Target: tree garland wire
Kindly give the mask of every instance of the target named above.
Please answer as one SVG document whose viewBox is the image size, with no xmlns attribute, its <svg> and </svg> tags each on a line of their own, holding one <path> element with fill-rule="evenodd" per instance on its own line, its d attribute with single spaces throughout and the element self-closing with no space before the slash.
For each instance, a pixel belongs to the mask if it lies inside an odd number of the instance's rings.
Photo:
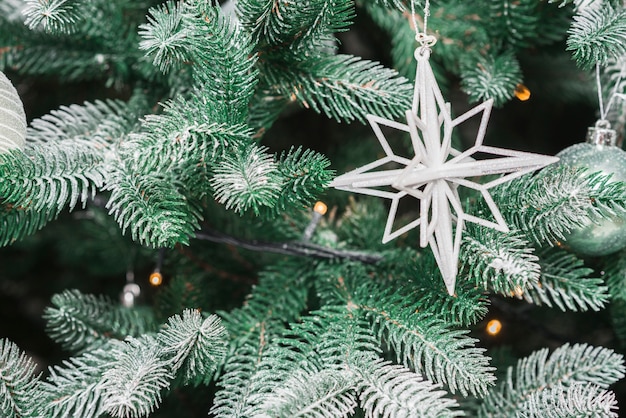
<svg viewBox="0 0 626 418">
<path fill-rule="evenodd" d="M 375 264 L 383 259 L 383 255 L 349 250 L 338 250 L 306 242 L 270 242 L 258 240 L 248 240 L 235 237 L 213 230 L 204 228 L 194 235 L 196 239 L 219 243 L 228 244 L 254 251 L 309 257 L 321 259 L 345 259 L 364 263 L 365 264 Z M 106 201 L 100 196 L 95 196 L 90 202 L 98 207 L 106 208 Z M 157 266 L 160 268 L 162 264 L 164 255 L 164 249 L 160 249 L 157 260 Z"/>
<path fill-rule="evenodd" d="M 249 240 L 237 238 L 217 231 L 207 229 L 203 229 L 195 235 L 196 239 L 204 240 L 216 243 L 228 244 L 249 250 L 307 257 L 322 259 L 345 259 L 360 262 L 366 264 L 375 264 L 383 259 L 383 255 L 355 251 L 334 249 L 306 242 L 271 242 L 256 240 Z"/>
</svg>

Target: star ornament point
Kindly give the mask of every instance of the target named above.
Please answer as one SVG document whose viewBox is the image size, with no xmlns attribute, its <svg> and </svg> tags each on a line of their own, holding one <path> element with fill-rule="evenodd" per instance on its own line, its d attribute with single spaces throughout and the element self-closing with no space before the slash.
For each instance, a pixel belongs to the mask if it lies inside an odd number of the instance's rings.
<svg viewBox="0 0 626 418">
<path fill-rule="evenodd" d="M 385 154 L 382 158 L 337 177 L 330 185 L 338 189 L 392 200 L 382 240 L 386 243 L 419 226 L 421 247 L 430 246 L 439 267 L 449 294 L 454 295 L 461 240 L 465 222 L 472 222 L 504 232 L 509 230 L 503 217 L 490 194 L 489 189 L 555 162 L 559 158 L 483 145 L 483 141 L 493 102 L 488 100 L 452 120 L 449 103 L 444 102 L 427 59 L 418 60 L 415 95 L 412 109 L 406 111 L 406 124 L 368 114 L 368 120 Z M 452 148 L 451 143 L 453 128 L 479 114 L 481 119 L 474 145 L 464 152 Z M 476 190 L 481 194 L 494 220 L 481 218 L 464 212 L 458 192 L 460 186 Z M 383 132 L 382 126 L 410 134 L 414 157 L 409 159 L 394 152 Z M 419 216 L 405 225 L 394 230 L 399 204 L 402 199 L 417 199 L 419 203 Z M 483 184 L 473 181 L 476 176 L 503 174 L 502 176 Z M 494 158 L 482 160 L 474 159 L 475 154 L 489 155 Z"/>
</svg>

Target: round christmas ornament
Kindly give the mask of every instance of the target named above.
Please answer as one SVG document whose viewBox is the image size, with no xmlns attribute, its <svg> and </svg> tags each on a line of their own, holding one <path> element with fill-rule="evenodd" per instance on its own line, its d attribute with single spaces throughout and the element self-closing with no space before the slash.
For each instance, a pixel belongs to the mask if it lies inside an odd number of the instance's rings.
<svg viewBox="0 0 626 418">
<path fill-rule="evenodd" d="M 17 92 L 6 75 L 0 72 L 0 153 L 5 153 L 12 149 L 23 149 L 25 145 L 26 130 L 27 124 L 23 105 Z"/>
<path fill-rule="evenodd" d="M 616 146 L 617 135 L 615 130 L 611 129 L 609 122 L 605 120 L 599 120 L 595 126 L 588 129 L 587 142 L 576 144 L 567 148 L 559 153 L 560 163 L 577 168 L 587 168 L 591 172 L 599 172 L 612 175 L 611 181 L 626 181 L 626 152 Z M 602 256 L 610 254 L 626 247 L 626 220 L 618 216 L 614 216 L 596 223 L 591 222 L 580 229 L 572 232 L 565 240 L 567 246 L 578 254 L 590 256 Z"/>
</svg>

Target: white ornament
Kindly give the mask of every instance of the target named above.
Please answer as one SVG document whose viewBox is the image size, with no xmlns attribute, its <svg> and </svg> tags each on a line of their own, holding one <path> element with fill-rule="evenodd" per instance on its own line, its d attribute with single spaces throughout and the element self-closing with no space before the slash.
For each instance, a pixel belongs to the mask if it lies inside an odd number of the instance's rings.
<svg viewBox="0 0 626 418">
<path fill-rule="evenodd" d="M 12 149 L 23 149 L 25 145 L 26 129 L 26 118 L 23 105 L 17 92 L 6 75 L 0 72 L 0 154 L 5 153 Z"/>
<path fill-rule="evenodd" d="M 430 245 L 450 295 L 454 294 L 462 232 L 465 220 L 505 232 L 509 230 L 488 189 L 555 162 L 559 159 L 554 157 L 487 146 L 482 145 L 493 101 L 489 100 L 475 107 L 457 118 L 452 119 L 449 106 L 444 100 L 429 63 L 430 50 L 426 48 L 416 49 L 417 68 L 413 104 L 411 110 L 406 111 L 407 125 L 372 115 L 367 117 L 386 155 L 380 159 L 336 178 L 330 185 L 338 189 L 386 198 L 392 201 L 383 237 L 385 243 L 420 225 L 420 247 Z M 459 185 L 480 191 L 496 222 L 464 213 L 457 190 Z M 482 112 L 482 116 L 474 146 L 462 153 L 451 147 L 452 132 L 455 127 Z M 381 130 L 381 125 L 409 133 L 415 156 L 410 159 L 395 154 Z M 420 200 L 420 216 L 398 230 L 392 231 L 400 200 L 407 196 Z M 467 179 L 490 174 L 506 174 L 483 185 Z M 489 154 L 501 157 L 481 161 L 477 161 L 471 156 L 477 153 Z M 380 170 L 375 169 L 393 162 L 405 167 L 400 169 Z M 380 189 L 386 187 L 392 191 Z"/>
</svg>

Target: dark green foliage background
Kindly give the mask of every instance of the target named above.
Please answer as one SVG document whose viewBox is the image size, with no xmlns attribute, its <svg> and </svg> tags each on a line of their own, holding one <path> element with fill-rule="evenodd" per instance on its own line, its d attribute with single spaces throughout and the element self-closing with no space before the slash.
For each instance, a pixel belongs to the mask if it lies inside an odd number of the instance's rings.
<svg viewBox="0 0 626 418">
<path fill-rule="evenodd" d="M 117 299 L 124 284 L 127 270 L 131 269 L 142 288 L 141 303 L 154 304 L 160 321 L 184 308 L 171 302 L 176 297 L 151 287 L 147 280 L 156 263 L 158 252 L 141 247 L 122 235 L 112 218 L 96 205 L 86 210 L 64 211 L 60 217 L 38 233 L 0 251 L 0 336 L 9 338 L 34 357 L 42 369 L 67 355 L 45 335 L 42 314 L 52 295 L 69 288 L 78 288 L 84 293 L 104 294 Z M 519 40 L 521 70 L 533 96 L 526 103 L 513 99 L 493 111 L 485 142 L 490 145 L 553 155 L 569 145 L 583 141 L 587 127 L 595 121 L 596 106 L 589 75 L 567 58 L 565 41 L 542 48 L 524 49 L 524 40 Z M 492 349 L 495 364 L 511 364 L 511 354 L 519 358 L 541 347 L 557 347 L 566 342 L 585 342 L 619 349 L 626 337 L 614 334 L 609 311 L 564 314 L 557 310 L 493 296 L 489 315 L 472 330 L 483 346 Z M 257 272 L 261 267 L 285 257 L 251 252 L 229 245 L 208 243 L 192 239 L 189 246 L 177 246 L 166 251 L 162 273 L 171 291 L 188 295 L 191 304 L 211 311 L 231 309 L 240 305 L 258 279 Z M 328 156 L 338 174 L 369 161 L 378 151 L 370 128 L 358 122 L 344 123 L 296 106 L 288 107 L 265 135 L 263 142 L 273 153 L 288 150 L 293 144 L 316 150 Z M 7 74 L 17 87 L 24 101 L 29 121 L 61 106 L 107 98 L 128 99 L 132 93 L 134 80 L 130 76 L 107 88 L 102 80 L 70 81 L 56 76 L 24 77 L 9 70 Z M 340 53 L 351 54 L 392 66 L 391 38 L 360 10 L 349 32 L 339 33 Z M 208 226 L 239 237 L 254 237 L 259 230 L 278 241 L 297 238 L 307 219 L 288 219 L 271 225 L 246 214 L 243 219 L 215 203 Z M 215 386 L 181 390 L 164 401 L 163 410 L 180 407 L 186 416 L 205 416 Z M 455 113 L 459 114 L 470 107 L 458 75 L 443 72 L 440 76 Z M 490 337 L 484 331 L 485 321 L 498 317 L 504 324 L 503 332 L 497 337 Z M 345 198 L 330 190 L 322 199 L 330 203 L 331 208 Z M 471 132 L 461 132 L 460 140 L 466 147 L 472 140 Z M 626 390 L 623 383 L 616 390 L 624 406 Z M 590 259 L 587 264 L 602 274 L 598 260 Z M 373 232 L 369 239 L 377 241 L 382 232 Z"/>
</svg>

